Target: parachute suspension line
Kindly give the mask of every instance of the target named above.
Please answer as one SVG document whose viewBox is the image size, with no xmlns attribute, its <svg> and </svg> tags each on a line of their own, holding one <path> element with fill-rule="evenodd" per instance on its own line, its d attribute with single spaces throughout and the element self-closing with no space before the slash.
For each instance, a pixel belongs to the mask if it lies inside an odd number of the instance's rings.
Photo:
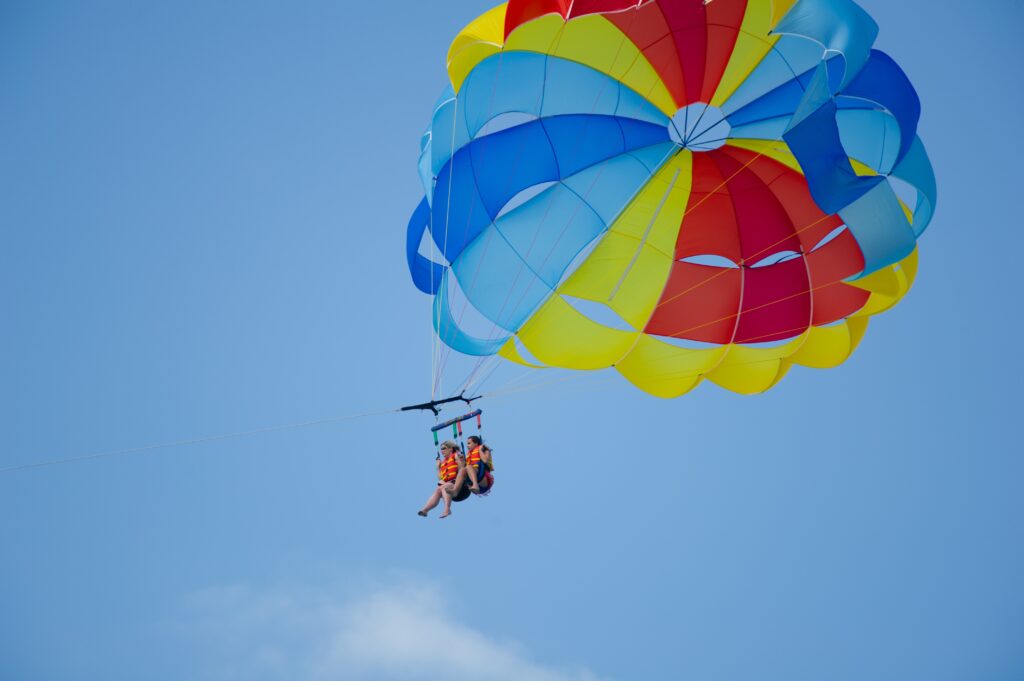
<svg viewBox="0 0 1024 681">
<path fill-rule="evenodd" d="M 646 182 L 636 189 L 633 193 L 624 203 L 620 211 L 610 220 L 609 225 L 614 223 L 628 208 L 642 191 Z M 544 261 L 542 261 L 542 266 L 546 264 L 547 260 L 578 214 L 581 206 L 578 206 L 573 215 L 560 231 L 559 235 Z M 589 198 L 591 193 L 601 177 L 606 166 L 601 167 L 582 198 L 584 204 Z M 668 150 L 649 177 L 654 176 L 677 151 L 673 148 Z M 515 281 L 511 287 L 502 306 L 502 311 L 505 308 L 520 274 L 521 274 L 523 265 L 521 265 Z M 526 289 L 516 303 L 516 308 L 522 303 L 529 289 Z M 647 96 L 651 95 L 649 90 Z"/>
<path fill-rule="evenodd" d="M 883 124 L 882 127 L 882 141 L 881 148 L 879 154 L 879 158 L 877 166 L 880 170 L 883 166 L 886 151 L 887 137 L 887 126 Z"/>
<path fill-rule="evenodd" d="M 431 398 L 436 397 L 441 387 L 440 355 L 442 351 L 442 340 L 438 333 L 432 333 L 432 347 L 436 345 L 437 358 L 435 361 L 432 350 L 432 375 Z M 454 173 L 449 171 L 449 184 L 447 194 L 447 201 L 445 217 L 444 240 L 442 247 L 443 254 L 447 254 L 447 248 L 451 202 L 451 191 L 453 184 Z M 456 129 L 458 118 L 459 97 L 455 92 L 454 101 L 453 120 L 451 136 L 450 163 L 454 162 L 456 139 Z M 433 329 L 433 318 L 430 325 Z M 433 248 L 433 233 L 431 243 Z M 433 338 L 436 334 L 437 340 Z M 431 313 L 433 317 L 433 307 Z"/>
<path fill-rule="evenodd" d="M 653 227 L 670 195 L 673 190 L 681 172 L 681 168 L 677 168 L 669 185 L 662 197 L 658 206 L 655 212 L 652 216 L 640 241 L 630 261 L 609 296 L 607 302 L 611 303 L 619 291 L 638 259 Z"/>
<path fill-rule="evenodd" d="M 509 290 L 496 317 L 500 319 L 511 297 L 511 293 L 521 276 L 526 265 L 525 258 L 531 254 L 535 246 L 540 230 L 538 229 L 535 233 L 525 257 L 520 258 L 521 261 L 517 273 Z M 548 258 L 571 225 L 579 211 L 579 207 L 577 207 L 577 211 L 563 227 L 559 235 L 544 261 L 545 264 Z M 568 20 L 563 21 L 563 28 L 559 30 L 552 42 L 548 47 L 548 54 L 556 50 L 564 35 L 564 27 Z M 479 261 L 470 286 L 466 291 L 470 291 L 475 285 L 483 261 L 490 244 L 487 240 L 484 245 L 484 254 Z M 590 114 L 594 114 L 607 86 L 607 80 L 602 84 L 592 105 Z M 617 60 L 626 42 L 626 36 L 624 32 L 616 51 L 613 62 Z M 585 201 L 589 198 L 590 193 L 603 172 L 604 168 L 602 167 L 584 197 L 580 197 Z M 515 170 L 521 161 L 522 153 L 520 150 L 513 165 L 513 170 L 509 175 L 509 182 L 515 176 Z M 477 362 L 472 371 L 470 380 L 472 380 L 472 376 L 476 374 L 480 367 L 487 358 L 481 358 Z M 461 324 L 468 306 L 468 297 L 460 312 L 459 319 L 457 323 Z M 540 98 L 538 102 L 538 109 L 541 106 L 546 88 L 546 71 L 545 74 L 545 86 L 540 87 Z M 583 142 L 585 127 L 578 135 L 576 141 L 577 150 Z M 493 333 L 497 330 L 498 322 L 492 320 L 492 325 L 490 331 L 486 334 L 488 338 L 492 337 Z M 541 222 L 541 226 L 545 222 L 549 213 L 552 201 L 549 201 L 548 207 Z M 649 96 L 653 90 L 657 83 L 653 82 L 647 94 Z M 639 52 L 634 58 L 630 68 L 640 57 Z M 489 111 L 493 108 L 493 103 L 494 91 L 492 88 L 492 99 Z M 521 303 L 529 288 L 524 292 L 517 305 Z M 632 22 L 636 20 L 635 13 L 630 20 Z M 668 156 L 666 156 L 659 165 L 663 164 Z M 635 106 L 639 108 L 639 101 Z M 627 204 L 632 201 L 632 196 Z M 450 355 L 450 348 L 447 353 Z M 444 360 L 447 361 L 447 355 Z M 489 233 L 488 240 L 491 235 Z"/>
<path fill-rule="evenodd" d="M 686 217 L 717 193 L 721 189 L 727 187 L 728 183 L 766 154 L 765 151 L 760 152 L 693 205 L 686 208 L 681 219 L 681 225 L 685 223 Z M 663 306 L 724 275 L 731 270 L 723 269 L 721 271 L 709 276 L 705 280 L 690 287 L 684 291 L 658 303 L 652 311 L 651 315 Z M 792 234 L 787 236 L 766 247 L 752 257 L 754 258 L 791 238 Z M 793 233 L 797 235 L 818 224 L 830 216 L 824 216 L 799 231 Z M 637 339 L 623 357 L 629 354 L 636 347 L 639 337 Z"/>
<path fill-rule="evenodd" d="M 482 387 L 491 377 L 501 365 L 500 356 L 493 355 L 486 358 L 481 362 L 477 362 L 473 372 L 467 380 L 465 389 L 469 392 L 479 393 Z"/>
<path fill-rule="evenodd" d="M 436 349 L 439 342 L 436 338 L 437 335 L 433 327 L 433 303 L 437 293 L 434 289 L 434 277 L 430 276 L 430 286 L 431 300 L 432 304 L 430 309 L 431 321 L 429 328 L 430 338 L 430 358 L 431 364 L 430 385 L 431 397 L 433 397 L 433 388 L 435 380 L 437 364 L 436 363 Z M 429 246 L 429 252 L 431 263 L 436 262 L 433 238 L 434 233 L 433 222 L 433 210 L 431 210 L 429 227 L 430 231 Z"/>
<path fill-rule="evenodd" d="M 491 391 L 484 393 L 479 392 L 482 387 L 493 375 L 498 368 L 503 365 L 499 356 L 491 356 L 492 364 L 485 377 L 476 383 L 474 390 L 484 397 L 489 397 L 503 390 L 532 376 L 536 377 L 535 370 L 531 369 L 521 373 L 517 376 L 505 382 L 496 391 Z"/>
<path fill-rule="evenodd" d="M 580 383 L 585 379 L 592 378 L 596 380 L 584 387 L 588 392 L 598 389 L 609 389 L 615 386 L 618 382 L 607 380 L 609 375 L 598 371 L 571 371 L 565 375 L 558 378 L 507 388 L 500 388 L 485 394 L 486 398 L 491 401 L 496 401 L 516 395 L 532 392 L 554 386 L 576 383 Z M 603 385 L 598 381 L 603 381 Z"/>
<path fill-rule="evenodd" d="M 155 451 L 237 439 L 278 432 L 306 429 L 318 426 L 356 420 L 376 416 L 398 413 L 401 409 L 389 409 L 379 411 L 367 412 L 255 429 L 246 431 L 184 439 L 139 447 L 105 451 L 79 456 L 61 458 L 0 468 L 0 475 L 15 472 L 93 460 L 153 452 Z"/>
<path fill-rule="evenodd" d="M 728 183 L 760 158 L 767 153 L 762 151 L 736 171 L 728 178 L 724 180 L 704 197 L 691 206 L 688 206 L 680 219 L 680 231 L 685 223 L 686 217 L 717 193 L 721 189 L 727 187 Z M 656 311 L 666 304 L 699 287 L 704 285 L 728 272 L 727 268 L 706 278 L 706 280 L 697 284 L 667 300 L 659 302 L 652 310 L 648 320 L 653 317 Z M 639 343 L 643 334 L 639 332 L 633 342 L 616 363 L 620 362 L 632 353 Z M 618 290 L 618 286 L 623 282 L 626 275 L 625 272 L 623 276 L 612 295 L 609 299 L 609 303 Z M 788 236 L 776 243 L 781 243 L 791 238 L 791 235 L 786 235 Z M 635 259 L 639 254 L 639 248 L 629 267 L 631 268 Z M 647 234 L 645 231 L 644 241 L 646 241 Z M 772 246 L 768 246 L 765 250 L 772 248 Z M 657 210 L 661 211 L 661 205 Z M 640 243 L 642 248 L 643 242 Z M 676 181 L 674 177 L 673 183 Z M 649 225 L 648 231 L 651 229 Z M 653 225 L 653 219 L 651 224 Z"/>
<path fill-rule="evenodd" d="M 469 286 L 463 289 L 466 299 L 463 303 L 456 325 L 461 325 L 469 305 L 469 294 L 474 289 L 487 253 L 490 247 L 490 240 L 493 234 L 488 232 L 484 242 L 482 255 L 479 259 Z M 487 118 L 490 119 L 494 107 L 498 78 L 503 64 L 501 60 L 504 55 L 504 46 L 502 46 L 499 58 L 499 65 L 492 83 L 492 90 L 488 106 Z M 522 160 L 524 149 L 520 148 L 517 152 L 512 168 L 507 177 L 506 192 Z M 564 26 L 566 22 L 563 22 L 563 26 L 556 34 L 547 48 L 548 55 L 557 49 L 564 35 Z M 539 91 L 536 107 L 539 112 L 542 108 L 547 79 L 547 69 L 545 68 L 543 84 Z M 451 354 L 451 348 L 447 348 L 441 369 L 443 371 Z M 486 335 L 489 339 L 498 327 L 498 322 L 492 321 L 492 327 Z M 606 84 L 602 84 L 602 88 L 592 107 L 593 112 L 600 100 L 601 95 Z M 486 358 L 480 358 L 470 373 L 475 374 L 480 365 Z M 519 270 L 512 286 L 517 282 L 525 261 L 521 261 Z M 467 219 L 467 228 L 475 206 L 470 207 L 470 213 Z M 500 317 L 504 309 L 504 304 L 496 317 Z M 532 251 L 532 243 L 527 255 Z M 538 235 L 534 235 L 534 243 Z"/>
<path fill-rule="evenodd" d="M 720 125 L 721 121 L 713 119 L 710 125 L 699 131 L 698 128 L 699 124 L 707 112 L 713 106 L 709 103 L 705 103 L 705 108 L 701 115 L 697 120 L 694 126 L 693 131 L 688 137 L 689 141 L 693 143 L 699 142 L 702 137 Z M 704 146 L 723 141 L 728 140 L 729 136 L 712 140 L 706 140 L 699 143 Z"/>
<path fill-rule="evenodd" d="M 525 255 L 520 257 L 520 263 L 515 277 L 498 312 L 495 316 L 490 331 L 485 335 L 490 339 L 498 327 L 512 294 L 526 266 L 526 260 L 532 253 L 540 234 L 541 229 L 537 228 Z M 563 227 L 544 260 L 542 264 L 546 264 L 547 260 L 555 249 L 579 213 L 580 205 L 576 210 L 573 215 Z M 548 49 L 549 53 L 556 50 L 564 35 L 564 28 L 567 21 L 563 21 L 563 27 L 558 32 Z M 603 81 L 592 105 L 591 114 L 595 112 L 607 86 L 607 81 Z M 603 172 L 605 166 L 602 166 L 584 196 L 580 197 L 585 203 L 589 198 L 590 194 Z M 626 42 L 626 32 L 624 31 L 612 61 L 613 64 L 618 58 Z M 515 176 L 515 171 L 521 160 L 521 149 L 516 158 L 512 172 L 508 174 L 509 182 Z M 540 227 L 546 222 L 554 199 L 553 195 L 547 205 Z M 585 127 L 578 133 L 576 140 L 577 151 L 584 141 Z M 484 258 L 481 257 L 471 284 L 471 289 L 474 285 Z M 546 70 L 544 76 L 545 81 L 540 90 L 541 99 L 538 105 L 542 104 L 546 85 L 547 75 Z M 465 314 L 468 303 L 468 299 L 464 304 L 458 320 L 460 324 Z M 529 291 L 529 286 L 523 293 L 513 310 L 519 306 Z M 474 375 L 486 358 L 480 358 L 473 370 Z M 657 84 L 656 80 L 651 86 L 645 98 L 649 97 Z M 639 51 L 628 68 L 633 66 L 640 57 Z M 659 168 L 665 161 L 673 150 L 659 163 Z M 636 21 L 635 13 L 630 18 L 631 22 Z M 625 203 L 628 205 L 639 191 Z M 485 254 L 489 244 L 485 242 Z M 640 103 L 634 105 L 638 111 Z"/>
<path fill-rule="evenodd" d="M 545 258 L 541 263 L 541 268 L 545 265 L 550 255 L 555 249 L 578 215 L 583 205 L 578 205 L 573 214 L 563 227 L 551 248 Z M 593 190 L 600 180 L 607 165 L 605 164 L 599 169 L 584 195 L 580 197 L 583 203 L 587 203 Z M 625 201 L 622 208 L 617 215 L 609 221 L 609 225 L 613 224 L 639 194 L 642 190 L 644 186 L 641 186 Z M 515 285 L 525 266 L 525 261 L 521 264 L 515 280 L 507 295 L 501 310 L 503 312 L 510 298 Z M 656 170 L 650 174 L 652 177 L 676 151 L 674 148 L 668 151 L 658 164 Z M 525 299 L 529 289 L 528 287 L 522 294 L 512 310 L 517 308 Z M 656 84 L 655 81 L 651 86 L 643 99 L 648 99 Z M 531 251 L 539 233 L 539 229 L 535 234 L 534 240 L 527 254 Z M 598 98 L 593 105 L 591 113 L 595 110 L 600 98 L 600 92 Z M 620 43 L 619 50 L 620 52 L 625 41 L 625 37 Z M 578 144 L 583 141 L 582 133 L 577 139 Z M 639 53 L 634 59 L 634 63 L 639 57 Z M 616 60 L 617 58 L 619 52 L 616 52 Z M 544 215 L 546 220 L 547 214 Z"/>
<path fill-rule="evenodd" d="M 440 389 L 445 367 L 452 351 L 450 346 L 442 344 L 439 339 L 438 368 L 432 396 L 436 396 Z M 494 107 L 498 82 L 500 78 L 504 62 L 504 46 L 498 55 L 498 65 L 492 80 L 492 86 L 487 111 L 487 120 L 490 120 Z M 447 246 L 448 228 L 448 221 L 450 217 L 451 195 L 451 188 L 454 175 L 455 134 L 455 122 L 458 116 L 453 116 L 452 150 L 449 158 L 453 168 L 449 173 L 449 180 L 448 203 L 446 211 L 445 243 Z M 474 283 L 489 246 L 489 241 L 484 242 L 485 251 L 477 265 L 476 272 L 473 279 Z M 467 233 L 475 208 L 475 202 L 470 208 L 463 233 Z M 465 299 L 459 321 L 460 324 L 468 302 L 469 289 L 463 289 Z M 458 103 L 458 97 L 456 93 L 456 114 Z"/>
<path fill-rule="evenodd" d="M 430 353 L 431 369 L 429 389 L 432 398 L 436 378 L 437 364 L 436 358 L 440 341 L 434 329 L 433 316 L 433 303 L 438 292 L 434 287 L 434 277 L 430 276 L 431 307 L 429 312 L 431 316 L 429 327 L 430 339 Z M 429 245 L 429 253 L 431 262 L 436 262 L 436 250 L 434 238 L 436 233 L 434 227 L 434 215 L 433 206 L 431 205 L 429 226 L 430 230 L 430 235 L 428 239 Z M 431 192 L 435 191 L 436 185 L 436 178 L 432 181 Z"/>
<path fill-rule="evenodd" d="M 700 124 L 710 107 L 710 103 L 705 103 L 705 107 L 698 118 L 694 124 L 693 129 L 695 131 L 697 130 Z M 689 136 L 695 141 L 699 135 L 694 134 L 693 136 Z M 708 131 L 705 130 L 700 133 L 703 134 Z M 689 129 L 688 123 L 686 128 Z"/>
</svg>

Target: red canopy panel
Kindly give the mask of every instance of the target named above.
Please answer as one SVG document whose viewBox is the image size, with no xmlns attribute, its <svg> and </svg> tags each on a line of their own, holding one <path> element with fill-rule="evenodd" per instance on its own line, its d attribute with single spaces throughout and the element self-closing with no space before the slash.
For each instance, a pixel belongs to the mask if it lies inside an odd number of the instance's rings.
<svg viewBox="0 0 1024 681">
<path fill-rule="evenodd" d="M 637 0 L 510 0 L 506 14 L 505 37 L 519 26 L 545 14 L 557 13 L 567 20 L 575 17 L 603 12 L 643 53 L 662 79 L 679 108 L 697 102 L 710 102 L 728 65 L 747 6 L 747 0 L 735 0 L 715 2 L 705 5 L 702 0 L 655 0 L 636 9 Z"/>
<path fill-rule="evenodd" d="M 644 331 L 649 334 L 711 343 L 726 344 L 732 340 L 740 300 L 742 271 L 737 268 L 720 268 L 683 262 L 675 262 L 660 301 Z"/>
<path fill-rule="evenodd" d="M 700 255 L 716 255 L 727 259 L 738 265 L 742 259 L 737 218 L 728 186 L 717 165 L 708 153 L 693 154 L 692 185 L 689 201 L 677 240 L 675 258 L 679 260 Z"/>
<path fill-rule="evenodd" d="M 842 223 L 837 217 L 824 215 L 813 203 L 800 174 L 766 157 L 746 159 L 747 169 L 726 150 L 694 155 L 694 185 L 677 246 L 676 259 L 705 255 L 718 255 L 745 265 L 741 268 L 722 268 L 679 261 L 675 262 L 659 304 L 645 330 L 649 334 L 713 343 L 759 343 L 785 340 L 799 335 L 812 325 L 825 325 L 845 318 L 864 307 L 870 293 L 841 282 L 863 270 L 865 260 L 851 232 L 845 231 L 824 246 L 808 253 L 806 243 L 815 245 Z M 806 253 L 782 262 L 761 267 L 750 267 L 767 256 L 786 251 Z M 797 237 L 791 216 L 818 222 Z"/>
<path fill-rule="evenodd" d="M 796 230 L 780 200 L 758 175 L 728 154 L 715 150 L 707 154 L 717 165 L 733 203 L 743 264 L 753 265 L 774 254 L 784 251 L 800 251 L 800 243 L 794 234 Z"/>
<path fill-rule="evenodd" d="M 802 334 L 811 324 L 811 295 L 807 267 L 802 257 L 761 268 L 744 269 L 743 303 L 735 339 L 736 343 L 761 343 L 788 339 Z"/>
<path fill-rule="evenodd" d="M 557 13 L 565 18 L 571 5 L 571 0 L 509 0 L 506 10 L 505 27 L 505 39 L 509 36 L 511 32 L 521 25 L 546 14 Z"/>
<path fill-rule="evenodd" d="M 843 223 L 840 218 L 823 213 L 814 202 L 803 176 L 798 172 L 770 158 L 727 146 L 711 152 L 694 154 L 692 192 L 677 241 L 675 258 L 682 259 L 700 255 L 718 255 L 738 264 L 754 265 L 768 257 L 785 251 L 808 252 Z"/>
<path fill-rule="evenodd" d="M 588 14 L 620 11 L 636 7 L 638 0 L 569 0 L 509 0 L 506 11 L 505 30 L 505 37 L 521 25 L 539 17 L 549 14 L 556 13 L 567 19 Z"/>
<path fill-rule="evenodd" d="M 819 249 L 810 253 L 806 257 L 812 283 L 814 312 L 812 323 L 816 326 L 826 325 L 845 318 L 863 308 L 870 296 L 870 292 L 840 282 L 861 272 L 864 267 L 864 259 L 861 251 L 852 234 L 847 230 Z"/>
<path fill-rule="evenodd" d="M 727 156 L 746 167 L 764 183 L 776 197 L 788 216 L 790 222 L 795 228 L 796 235 L 805 252 L 812 250 L 824 238 L 842 224 L 842 220 L 836 215 L 829 216 L 819 208 L 812 197 L 805 177 L 797 171 L 767 156 L 761 156 L 750 150 L 726 145 L 718 150 L 719 154 Z"/>
<path fill-rule="evenodd" d="M 645 330 L 648 334 L 711 343 L 760 343 L 785 340 L 799 335 L 812 325 L 821 326 L 841 320 L 863 308 L 870 295 L 867 291 L 845 284 L 843 280 L 860 272 L 864 265 L 863 255 L 851 233 L 846 231 L 814 252 L 772 265 L 754 268 L 721 268 L 684 262 L 675 263 L 660 301 Z"/>
<path fill-rule="evenodd" d="M 663 15 L 672 33 L 677 49 L 677 61 L 682 66 L 686 88 L 682 93 L 671 92 L 680 107 L 696 102 L 710 102 L 724 73 L 746 11 L 746 0 L 713 3 L 705 5 L 702 0 L 661 0 L 650 4 L 650 11 L 659 10 Z M 618 24 L 623 18 L 608 17 Z M 652 62 L 653 67 L 660 72 L 659 64 Z"/>
<path fill-rule="evenodd" d="M 807 267 L 801 257 L 778 264 L 760 268 L 719 268 L 676 261 L 656 310 L 644 331 L 653 335 L 717 344 L 738 343 L 760 343 L 787 339 L 800 335 L 809 327 L 812 317 L 812 296 L 808 282 Z"/>
</svg>

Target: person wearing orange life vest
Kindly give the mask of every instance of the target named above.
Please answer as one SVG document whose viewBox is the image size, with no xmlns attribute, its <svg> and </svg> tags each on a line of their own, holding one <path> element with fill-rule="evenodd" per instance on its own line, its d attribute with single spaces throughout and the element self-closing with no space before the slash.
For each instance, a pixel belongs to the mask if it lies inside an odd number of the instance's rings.
<svg viewBox="0 0 1024 681">
<path fill-rule="evenodd" d="M 493 464 L 490 448 L 485 445 L 479 435 L 470 435 L 467 439 L 466 467 L 459 472 L 455 482 L 455 489 L 457 494 L 467 476 L 470 482 L 470 492 L 477 494 L 482 494 L 487 492 L 493 484 Z"/>
<path fill-rule="evenodd" d="M 458 445 L 451 441 L 446 441 L 441 444 L 440 450 L 443 458 L 439 458 L 437 463 L 439 480 L 437 488 L 429 498 L 422 509 L 417 514 L 424 517 L 444 499 L 444 511 L 439 518 L 447 518 L 451 513 L 452 497 L 457 494 L 464 479 L 465 459 Z"/>
</svg>

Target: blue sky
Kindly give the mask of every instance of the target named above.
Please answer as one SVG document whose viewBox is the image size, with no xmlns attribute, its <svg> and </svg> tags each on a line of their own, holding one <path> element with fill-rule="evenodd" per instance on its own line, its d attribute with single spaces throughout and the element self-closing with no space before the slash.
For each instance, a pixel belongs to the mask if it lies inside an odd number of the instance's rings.
<svg viewBox="0 0 1024 681">
<path fill-rule="evenodd" d="M 915 83 L 924 105 L 921 131 L 939 177 L 938 216 L 922 241 L 919 283 L 900 307 L 877 319 L 851 362 L 834 371 L 795 370 L 768 395 L 744 399 L 708 385 L 674 402 L 645 397 L 613 375 L 590 376 L 486 401 L 485 433 L 495 446 L 499 479 L 494 496 L 461 505 L 445 523 L 413 515 L 434 484 L 428 416 L 389 415 L 0 475 L 0 678 L 33 681 L 65 679 L 433 679 L 447 677 L 532 681 L 900 679 L 1007 681 L 1024 677 L 1024 551 L 1021 536 L 1023 466 L 1016 435 L 1020 282 L 1010 257 L 1019 252 L 1020 106 L 1014 30 L 1023 20 L 1021 4 L 861 0 L 882 27 L 878 45 L 896 58 Z M 444 79 L 443 57 L 452 36 L 491 2 L 447 0 L 443 3 L 239 2 L 5 2 L 0 5 L 0 315 L 0 467 L 382 410 L 425 399 L 430 379 L 429 301 L 413 289 L 404 267 L 404 226 L 421 193 L 415 168 L 418 140 Z M 502 369 L 490 384 L 497 388 L 520 373 Z"/>
</svg>

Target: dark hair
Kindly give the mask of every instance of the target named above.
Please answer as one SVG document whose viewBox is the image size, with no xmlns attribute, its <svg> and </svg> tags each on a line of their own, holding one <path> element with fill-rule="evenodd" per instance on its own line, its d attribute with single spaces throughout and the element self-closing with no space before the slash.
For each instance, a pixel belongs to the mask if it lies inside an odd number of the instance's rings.
<svg viewBox="0 0 1024 681">
<path fill-rule="evenodd" d="M 483 441 L 481 436 L 479 435 L 469 435 L 466 440 L 474 440 L 479 445 L 483 445 Z"/>
</svg>

